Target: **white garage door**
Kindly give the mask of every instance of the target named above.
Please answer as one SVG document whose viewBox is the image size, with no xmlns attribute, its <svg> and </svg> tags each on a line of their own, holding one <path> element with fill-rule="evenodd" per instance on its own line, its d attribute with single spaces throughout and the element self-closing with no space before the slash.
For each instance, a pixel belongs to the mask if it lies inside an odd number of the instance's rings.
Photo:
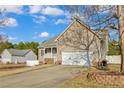
<svg viewBox="0 0 124 93">
<path fill-rule="evenodd" d="M 87 53 L 85 52 L 62 52 L 62 64 L 65 65 L 80 65 L 84 66 L 87 65 Z M 90 51 L 89 55 L 90 53 L 90 62 L 92 59 L 92 54 Z"/>
</svg>

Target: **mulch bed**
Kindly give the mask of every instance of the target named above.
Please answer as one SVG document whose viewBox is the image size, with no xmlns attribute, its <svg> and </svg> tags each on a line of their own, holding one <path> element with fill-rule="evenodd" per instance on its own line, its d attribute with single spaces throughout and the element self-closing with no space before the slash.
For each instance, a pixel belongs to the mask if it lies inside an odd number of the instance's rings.
<svg viewBox="0 0 124 93">
<path fill-rule="evenodd" d="M 87 79 L 91 81 L 92 80 L 93 80 L 97 83 L 105 85 L 111 85 L 120 86 L 124 86 L 124 73 L 116 72 L 91 72 L 93 73 L 88 73 L 87 75 Z"/>
</svg>

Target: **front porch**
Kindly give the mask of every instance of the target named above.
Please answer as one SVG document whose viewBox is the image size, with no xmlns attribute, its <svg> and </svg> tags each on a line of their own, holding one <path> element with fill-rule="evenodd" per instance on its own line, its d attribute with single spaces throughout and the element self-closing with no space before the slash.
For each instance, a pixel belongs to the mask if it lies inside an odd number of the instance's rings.
<svg viewBox="0 0 124 93">
<path fill-rule="evenodd" d="M 55 64 L 55 63 L 57 60 L 57 48 L 55 47 L 48 47 L 46 48 L 42 48 L 41 51 L 41 55 L 43 59 L 43 64 Z"/>
</svg>

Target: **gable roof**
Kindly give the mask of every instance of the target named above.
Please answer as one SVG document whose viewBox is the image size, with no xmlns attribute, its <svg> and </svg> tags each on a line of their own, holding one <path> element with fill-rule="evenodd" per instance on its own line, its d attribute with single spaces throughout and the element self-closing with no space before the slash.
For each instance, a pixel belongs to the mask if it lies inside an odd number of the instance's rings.
<svg viewBox="0 0 124 93">
<path fill-rule="evenodd" d="M 76 18 L 75 19 L 63 32 L 64 33 L 62 33 L 55 37 L 49 39 L 45 41 L 40 44 L 39 48 L 44 47 L 56 46 L 56 42 L 69 28 L 75 23 L 73 22 L 77 22 L 81 24 L 81 26 L 83 26 L 96 36 L 100 41 L 101 37 L 99 34 L 100 33 L 95 33 L 95 31 L 91 30 L 90 27 L 80 20 L 81 19 Z"/>
<path fill-rule="evenodd" d="M 31 51 L 33 50 L 27 49 L 23 50 L 13 49 L 5 49 L 13 56 L 22 56 L 20 57 L 24 56 Z"/>
<path fill-rule="evenodd" d="M 77 18 L 75 18 L 75 20 L 62 32 L 64 33 L 62 33 L 57 37 L 55 41 L 57 41 L 69 28 L 76 22 L 80 23 L 81 25 L 82 26 L 83 26 L 96 36 L 99 38 L 97 39 L 101 39 L 99 35 L 92 30 L 91 31 L 90 27 Z"/>
</svg>

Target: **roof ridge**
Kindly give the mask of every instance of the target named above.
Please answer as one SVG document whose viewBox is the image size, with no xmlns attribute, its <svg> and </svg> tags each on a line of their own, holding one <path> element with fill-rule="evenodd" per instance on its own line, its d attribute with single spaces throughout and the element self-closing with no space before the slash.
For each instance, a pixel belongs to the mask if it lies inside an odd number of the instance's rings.
<svg viewBox="0 0 124 93">
<path fill-rule="evenodd" d="M 32 51 L 30 48 L 27 52 L 27 53 L 24 54 L 24 56 L 27 54 L 31 51 Z"/>
<path fill-rule="evenodd" d="M 33 50 L 30 49 L 6 49 L 11 55 L 16 56 L 24 56 L 31 51 Z"/>
<path fill-rule="evenodd" d="M 32 50 L 30 49 L 20 49 L 9 48 L 9 49 L 6 50 Z"/>
<path fill-rule="evenodd" d="M 95 35 L 100 39 L 99 35 L 97 34 L 95 34 L 97 33 L 93 31 L 95 30 L 90 29 L 90 27 L 84 23 L 82 23 L 82 21 L 78 19 L 77 22 L 78 22 L 82 25 L 84 26 L 91 32 Z"/>
</svg>

